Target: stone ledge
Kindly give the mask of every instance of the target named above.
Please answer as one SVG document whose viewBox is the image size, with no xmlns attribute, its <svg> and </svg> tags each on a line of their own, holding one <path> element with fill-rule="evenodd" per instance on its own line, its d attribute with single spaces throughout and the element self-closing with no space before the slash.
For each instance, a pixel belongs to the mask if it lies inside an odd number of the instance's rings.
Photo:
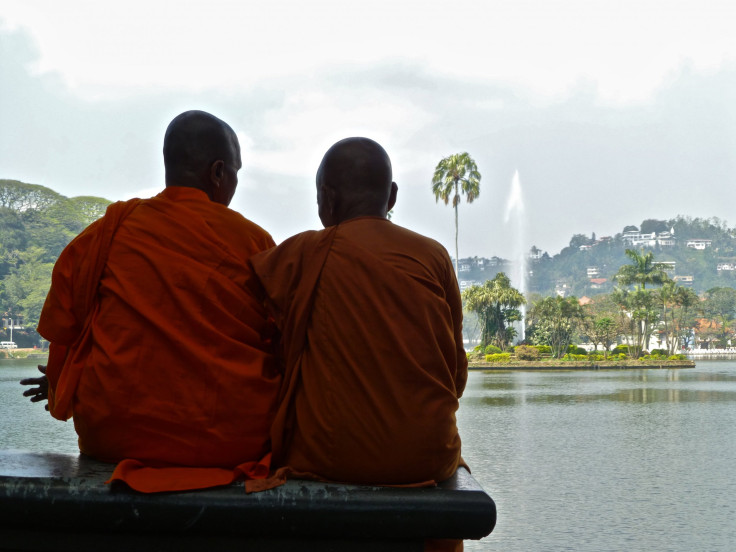
<svg viewBox="0 0 736 552">
<path fill-rule="evenodd" d="M 461 468 L 453 477 L 434 488 L 396 488 L 346 485 L 294 480 L 273 490 L 246 495 L 242 483 L 208 490 L 147 495 L 132 491 L 124 485 L 104 485 L 113 467 L 81 455 L 40 454 L 0 450 L 0 550 L 139 550 L 244 550 L 370 550 L 379 547 L 384 550 L 419 550 L 425 538 L 479 539 L 492 532 L 496 519 L 496 505 L 466 470 Z"/>
</svg>

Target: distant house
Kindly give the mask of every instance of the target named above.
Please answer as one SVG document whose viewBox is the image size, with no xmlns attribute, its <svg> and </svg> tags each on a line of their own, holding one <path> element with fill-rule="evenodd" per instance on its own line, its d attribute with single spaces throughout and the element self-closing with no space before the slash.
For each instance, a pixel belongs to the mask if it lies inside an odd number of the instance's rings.
<svg viewBox="0 0 736 552">
<path fill-rule="evenodd" d="M 661 247 L 674 247 L 676 244 L 676 240 L 674 236 L 671 232 L 663 232 L 656 235 L 656 240 L 657 244 Z"/>
<path fill-rule="evenodd" d="M 473 280 L 460 280 L 459 283 L 460 291 L 462 292 L 471 287 L 481 285 L 480 282 Z"/>
<path fill-rule="evenodd" d="M 665 247 L 674 247 L 677 242 L 673 232 L 667 232 L 667 231 L 659 233 L 654 232 L 648 233 L 642 233 L 637 230 L 630 230 L 622 233 L 622 241 L 626 244 L 635 247 L 650 247 L 652 248 L 656 246 Z"/>
<path fill-rule="evenodd" d="M 692 248 L 698 250 L 703 250 L 712 246 L 712 240 L 708 239 L 691 239 L 686 241 L 686 247 Z"/>
<path fill-rule="evenodd" d="M 540 249 L 535 246 L 533 246 L 530 250 L 529 254 L 529 258 L 533 260 L 537 260 L 541 259 L 544 254 L 544 252 Z"/>
<path fill-rule="evenodd" d="M 683 286 L 692 287 L 694 282 L 694 277 L 691 275 L 675 275 L 673 278 L 674 281 Z"/>
<path fill-rule="evenodd" d="M 458 272 L 470 272 L 471 268 L 471 267 L 470 263 L 465 262 L 461 262 L 458 266 Z"/>
<path fill-rule="evenodd" d="M 674 271 L 676 266 L 676 262 L 674 261 L 659 261 L 655 263 L 658 267 L 666 271 Z"/>
<path fill-rule="evenodd" d="M 717 271 L 732 271 L 736 270 L 736 264 L 727 262 L 717 263 Z"/>
<path fill-rule="evenodd" d="M 594 289 L 598 289 L 602 288 L 604 284 L 608 281 L 606 278 L 593 278 L 591 279 L 590 280 L 591 288 Z"/>
<path fill-rule="evenodd" d="M 589 279 L 598 277 L 600 274 L 599 268 L 597 266 L 587 267 L 587 276 Z"/>
<path fill-rule="evenodd" d="M 571 286 L 568 282 L 560 280 L 556 283 L 555 288 L 555 293 L 559 296 L 564 298 L 568 295 L 571 290 Z"/>
</svg>

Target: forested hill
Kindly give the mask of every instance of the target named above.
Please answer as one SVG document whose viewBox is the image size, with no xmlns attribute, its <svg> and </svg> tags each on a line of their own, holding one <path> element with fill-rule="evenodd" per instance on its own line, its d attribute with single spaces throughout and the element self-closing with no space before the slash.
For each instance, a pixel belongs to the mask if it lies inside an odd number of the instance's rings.
<svg viewBox="0 0 736 552">
<path fill-rule="evenodd" d="M 736 287 L 736 229 L 728 227 L 725 222 L 715 218 L 706 219 L 679 216 L 666 220 L 647 219 L 639 225 L 626 226 L 617 235 L 600 237 L 575 234 L 567 246 L 553 256 L 532 246 L 528 260 L 528 291 L 545 296 L 557 293 L 562 295 L 589 296 L 611 292 L 614 286 L 612 277 L 620 267 L 632 262 L 625 254 L 626 249 L 653 251 L 655 262 L 665 262 L 670 269 L 666 272 L 681 285 L 691 287 L 698 293 L 717 287 Z M 471 258 L 461 259 L 459 279 L 462 287 L 489 280 L 500 270 L 512 274 L 513 270 L 508 260 Z"/>
<path fill-rule="evenodd" d="M 14 329 L 13 339 L 21 347 L 37 344 L 37 334 L 30 329 L 35 328 L 50 283 L 52 267 L 64 247 L 89 224 L 103 215 L 110 201 L 100 198 L 87 196 L 68 198 L 46 187 L 17 181 L 0 179 L 0 309 L 6 327 L 11 318 L 26 329 Z M 2 340 L 9 340 L 9 331 L 4 329 Z"/>
<path fill-rule="evenodd" d="M 668 273 L 680 283 L 700 292 L 717 287 L 736 287 L 736 231 L 717 218 L 705 219 L 678 216 L 668 220 L 645 220 L 638 226 L 627 226 L 614 236 L 597 237 L 578 234 L 572 236 L 568 246 L 553 256 L 532 246 L 528 260 L 528 291 L 545 296 L 557 293 L 579 297 L 611 292 L 614 284 L 612 277 L 621 266 L 631 262 L 624 253 L 626 249 L 653 251 L 656 262 L 666 262 L 673 268 Z M 0 179 L 0 311 L 6 324 L 9 320 L 22 321 L 23 330 L 14 330 L 13 339 L 20 347 L 38 344 L 38 336 L 34 330 L 50 284 L 53 265 L 63 248 L 85 227 L 103 215 L 110 201 L 90 196 L 68 198 L 44 186 Z M 509 262 L 499 258 L 485 259 L 473 258 L 460 259 L 458 278 L 462 288 L 492 279 L 498 271 L 514 272 Z M 1 329 L 2 340 L 9 340 L 9 329 Z"/>
</svg>

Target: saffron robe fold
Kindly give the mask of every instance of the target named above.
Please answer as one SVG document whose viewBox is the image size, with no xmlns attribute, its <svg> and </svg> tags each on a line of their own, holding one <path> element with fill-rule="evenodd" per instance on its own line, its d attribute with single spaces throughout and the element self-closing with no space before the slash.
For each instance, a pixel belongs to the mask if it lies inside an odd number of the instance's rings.
<svg viewBox="0 0 736 552">
<path fill-rule="evenodd" d="M 170 186 L 154 198 L 111 204 L 104 217 L 87 228 L 64 249 L 54 268 L 51 287 L 41 315 L 38 332 L 51 343 L 47 371 L 50 413 L 61 421 L 73 417 L 81 452 L 106 462 L 122 462 L 114 475 L 141 491 L 183 490 L 230 483 L 237 476 L 262 477 L 268 473 L 270 462 L 269 433 L 281 379 L 271 345 L 273 328 L 262 305 L 249 290 L 250 270 L 246 262 L 252 255 L 275 245 L 268 233 L 232 210 L 210 201 L 201 190 Z"/>
<path fill-rule="evenodd" d="M 281 331 L 285 375 L 272 432 L 273 465 L 280 468 L 272 479 L 275 485 L 287 475 L 361 484 L 410 485 L 441 481 L 453 475 L 462 459 L 455 414 L 467 377 L 467 360 L 462 341 L 462 307 L 457 281 L 447 252 L 439 243 L 377 217 L 360 217 L 326 229 L 298 234 L 271 250 L 254 256 L 250 261 L 268 307 Z M 259 490 L 272 485 L 265 482 L 246 482 L 248 490 Z"/>
</svg>

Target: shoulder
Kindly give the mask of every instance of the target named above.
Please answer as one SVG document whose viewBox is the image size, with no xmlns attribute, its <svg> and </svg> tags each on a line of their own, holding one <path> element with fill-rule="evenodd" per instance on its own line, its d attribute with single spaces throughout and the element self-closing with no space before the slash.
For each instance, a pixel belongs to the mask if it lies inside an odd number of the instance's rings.
<svg viewBox="0 0 736 552">
<path fill-rule="evenodd" d="M 226 207 L 224 208 L 227 212 L 227 216 L 232 224 L 237 225 L 240 231 L 241 231 L 250 239 L 257 243 L 264 245 L 264 249 L 269 249 L 276 245 L 271 235 L 267 231 L 257 224 L 243 216 L 244 215 Z"/>
<path fill-rule="evenodd" d="M 442 262 L 451 265 L 451 261 L 448 253 L 444 246 L 437 241 L 431 238 L 401 226 L 389 222 L 389 231 L 394 234 L 396 238 L 406 243 L 416 254 L 430 256 Z"/>
</svg>

